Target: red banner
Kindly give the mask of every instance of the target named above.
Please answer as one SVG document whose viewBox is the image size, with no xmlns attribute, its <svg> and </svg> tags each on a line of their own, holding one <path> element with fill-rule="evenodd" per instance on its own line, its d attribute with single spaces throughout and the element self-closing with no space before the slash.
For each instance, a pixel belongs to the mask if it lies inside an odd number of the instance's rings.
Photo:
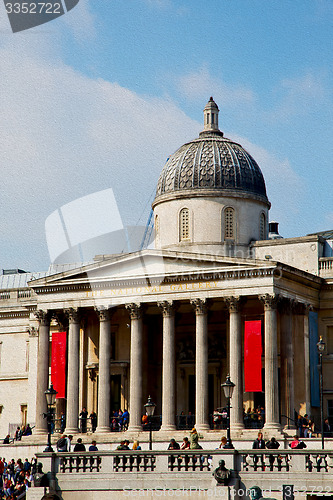
<svg viewBox="0 0 333 500">
<path fill-rule="evenodd" d="M 53 332 L 52 335 L 51 367 L 51 380 L 53 384 L 54 389 L 58 392 L 56 398 L 65 398 L 66 380 L 66 332 Z"/>
<path fill-rule="evenodd" d="M 262 364 L 261 360 L 262 352 L 261 325 L 260 319 L 255 321 L 245 321 L 244 342 L 244 364 L 245 386 L 245 392 L 262 392 Z"/>
</svg>

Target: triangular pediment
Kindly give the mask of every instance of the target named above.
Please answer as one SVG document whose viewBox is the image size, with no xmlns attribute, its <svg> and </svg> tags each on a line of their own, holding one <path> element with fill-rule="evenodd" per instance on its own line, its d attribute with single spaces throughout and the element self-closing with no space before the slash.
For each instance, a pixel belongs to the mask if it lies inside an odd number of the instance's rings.
<svg viewBox="0 0 333 500">
<path fill-rule="evenodd" d="M 246 269 L 253 269 L 265 267 L 271 267 L 275 264 L 271 262 L 220 256 L 187 252 L 180 252 L 165 250 L 146 250 L 138 252 L 111 256 L 104 256 L 92 264 L 42 278 L 29 283 L 32 288 L 39 288 L 45 286 L 58 286 L 72 284 L 95 283 L 115 280 L 138 281 L 142 280 L 162 282 L 166 278 L 179 276 L 180 281 L 186 276 L 209 272 L 219 272 Z"/>
</svg>

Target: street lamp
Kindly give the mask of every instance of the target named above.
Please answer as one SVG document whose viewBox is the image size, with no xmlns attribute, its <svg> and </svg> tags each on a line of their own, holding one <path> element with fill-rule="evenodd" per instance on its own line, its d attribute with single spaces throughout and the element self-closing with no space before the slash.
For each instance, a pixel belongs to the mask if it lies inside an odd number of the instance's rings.
<svg viewBox="0 0 333 500">
<path fill-rule="evenodd" d="M 226 382 L 220 386 L 224 387 L 223 388 L 225 396 L 227 400 L 227 442 L 225 446 L 223 447 L 226 449 L 234 449 L 234 447 L 231 440 L 230 431 L 230 402 L 233 392 L 235 385 L 230 379 L 230 375 L 227 375 Z"/>
<path fill-rule="evenodd" d="M 322 449 L 324 449 L 324 415 L 323 394 L 323 372 L 322 357 L 325 350 L 326 345 L 321 336 L 320 339 L 318 343 L 317 344 L 317 348 L 319 356 L 320 364 L 319 363 L 320 377 L 320 402 L 321 424 L 321 431 L 322 445 Z"/>
<path fill-rule="evenodd" d="M 149 450 L 152 450 L 152 417 L 153 417 L 156 406 L 156 405 L 152 400 L 150 396 L 148 397 L 148 401 L 144 406 L 148 417 L 149 427 L 149 433 L 150 431 L 149 438 Z"/>
<path fill-rule="evenodd" d="M 50 387 L 44 392 L 46 399 L 47 407 L 47 411 L 46 415 L 44 412 L 43 417 L 47 419 L 48 431 L 48 443 L 46 448 L 43 452 L 52 452 L 54 451 L 51 445 L 51 430 L 53 418 L 53 415 L 52 408 L 55 402 L 57 391 L 53 388 L 53 384 L 51 383 Z"/>
</svg>

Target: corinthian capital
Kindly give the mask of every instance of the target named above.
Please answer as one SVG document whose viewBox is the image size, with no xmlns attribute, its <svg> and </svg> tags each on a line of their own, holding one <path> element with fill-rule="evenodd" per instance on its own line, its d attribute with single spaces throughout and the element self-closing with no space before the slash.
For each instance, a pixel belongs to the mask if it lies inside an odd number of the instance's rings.
<svg viewBox="0 0 333 500">
<path fill-rule="evenodd" d="M 175 312 L 175 306 L 174 302 L 170 301 L 162 301 L 157 303 L 158 306 L 161 310 L 164 318 L 165 317 L 169 317 L 174 316 Z"/>
<path fill-rule="evenodd" d="M 51 315 L 49 311 L 39 310 L 34 312 L 35 317 L 38 319 L 40 327 L 41 326 L 48 326 L 50 325 Z"/>
<path fill-rule="evenodd" d="M 240 297 L 235 296 L 231 296 L 229 297 L 225 297 L 224 299 L 227 307 L 229 311 L 229 313 L 239 312 L 241 307 L 242 302 L 242 298 Z"/>
<path fill-rule="evenodd" d="M 193 308 L 194 308 L 196 315 L 200 315 L 208 313 L 207 312 L 208 307 L 207 304 L 206 299 L 201 299 L 197 298 L 199 299 L 194 299 L 190 301 Z"/>
<path fill-rule="evenodd" d="M 278 304 L 279 299 L 279 295 L 278 294 L 274 294 L 270 295 L 271 294 L 264 294 L 266 295 L 261 295 L 260 294 L 259 299 L 264 305 L 265 312 L 267 310 L 276 309 Z"/>
<path fill-rule="evenodd" d="M 94 309 L 98 316 L 100 322 L 107 321 L 109 321 L 111 318 L 112 312 L 108 309 L 104 307 L 95 307 Z"/>
<path fill-rule="evenodd" d="M 65 310 L 65 314 L 66 314 L 69 320 L 69 323 L 79 323 L 80 319 L 80 316 L 78 308 L 70 308 Z"/>
<path fill-rule="evenodd" d="M 142 311 L 141 304 L 137 303 L 129 303 L 131 304 L 126 304 L 125 307 L 129 312 L 131 320 L 137 320 L 141 318 L 141 315 Z"/>
</svg>

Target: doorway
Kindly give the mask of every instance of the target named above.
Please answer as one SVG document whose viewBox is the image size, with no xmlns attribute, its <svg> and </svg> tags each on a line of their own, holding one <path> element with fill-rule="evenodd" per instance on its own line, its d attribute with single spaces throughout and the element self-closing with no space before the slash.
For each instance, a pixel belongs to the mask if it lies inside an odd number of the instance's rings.
<svg viewBox="0 0 333 500">
<path fill-rule="evenodd" d="M 120 409 L 121 407 L 121 375 L 111 375 L 110 378 L 110 405 L 111 415 L 115 411 Z"/>
</svg>

